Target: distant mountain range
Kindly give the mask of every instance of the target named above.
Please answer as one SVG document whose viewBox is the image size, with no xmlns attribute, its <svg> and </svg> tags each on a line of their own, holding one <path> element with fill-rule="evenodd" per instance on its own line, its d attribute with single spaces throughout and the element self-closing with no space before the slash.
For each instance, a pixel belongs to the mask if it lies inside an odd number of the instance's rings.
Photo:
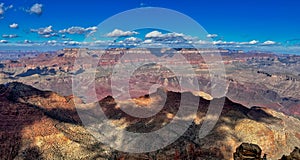
<svg viewBox="0 0 300 160">
<path fill-rule="evenodd" d="M 233 101 L 244 105 L 248 107 L 257 106 L 261 106 L 274 109 L 281 112 L 298 117 L 300 117 L 300 93 L 296 91 L 300 90 L 300 56 L 292 55 L 277 55 L 268 53 L 256 52 L 244 52 L 219 49 L 205 50 L 185 49 L 179 48 L 172 51 L 181 53 L 194 68 L 199 84 L 200 90 L 209 93 L 210 85 L 210 76 L 205 62 L 199 53 L 212 52 L 219 52 L 222 56 L 226 74 L 226 82 L 228 86 L 227 97 Z M 37 54 L 33 57 L 24 57 L 14 60 L 4 60 L 0 62 L 0 77 L 2 83 L 18 81 L 38 88 L 44 90 L 51 90 L 59 93 L 63 95 L 72 95 L 72 75 L 81 73 L 80 74 L 94 70 L 89 63 L 79 66 L 73 66 L 79 49 L 66 49 L 55 52 L 43 53 Z M 95 78 L 97 84 L 99 100 L 111 94 L 110 78 L 113 72 L 113 68 L 126 52 L 139 55 L 127 60 L 126 64 L 135 63 L 152 53 L 141 49 L 120 49 L 111 49 L 104 52 L 100 50 L 86 50 L 88 55 L 99 60 L 98 73 Z M 132 77 L 131 81 L 140 83 L 132 86 L 133 96 L 141 96 L 148 93 L 149 87 L 155 83 L 160 84 L 165 83 L 170 90 L 174 90 L 178 89 L 178 85 L 176 75 L 155 63 L 149 63 L 149 65 L 143 67 L 136 71 Z M 190 78 L 188 74 L 182 77 Z M 175 63 L 170 65 L 181 66 Z M 193 83 L 188 81 L 185 83 Z"/>
</svg>

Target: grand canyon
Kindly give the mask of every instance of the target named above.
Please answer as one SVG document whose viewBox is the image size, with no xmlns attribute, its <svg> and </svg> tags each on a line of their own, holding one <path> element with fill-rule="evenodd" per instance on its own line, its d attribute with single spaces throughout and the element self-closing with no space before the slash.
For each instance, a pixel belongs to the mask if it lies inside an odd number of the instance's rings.
<svg viewBox="0 0 300 160">
<path fill-rule="evenodd" d="M 300 92 L 300 56 L 266 52 L 233 50 L 217 48 L 213 49 L 201 49 L 175 48 L 168 53 L 168 49 L 136 49 L 132 48 L 92 49 L 68 48 L 50 52 L 16 52 L 9 54 L 9 51 L 1 53 L 0 72 L 0 111 L 1 121 L 0 125 L 1 143 L 0 155 L 2 159 L 246 159 L 263 159 L 264 154 L 269 159 L 299 159 L 300 135 Z M 183 95 L 189 99 L 189 103 L 198 105 L 196 114 L 188 117 L 178 117 L 183 121 L 190 118 L 192 123 L 177 140 L 161 149 L 146 153 L 130 153 L 119 151 L 100 141 L 88 130 L 82 121 L 82 116 L 86 116 L 92 119 L 98 116 L 98 104 L 113 125 L 122 130 L 139 133 L 149 133 L 163 128 L 173 120 L 179 109 Z M 201 54 L 215 53 L 220 53 L 225 72 L 223 85 L 226 89 L 224 96 L 214 97 L 210 92 L 216 86 L 212 85 L 210 71 Z M 195 70 L 195 80 L 186 70 L 182 75 L 177 75 L 168 68 L 147 57 L 154 54 L 159 51 L 160 57 L 171 57 L 180 53 Z M 131 65 L 140 62 L 144 62 L 148 64 L 137 68 L 130 77 L 128 87 L 130 98 L 120 98 L 128 90 L 112 86 L 124 83 L 122 79 L 126 73 L 119 75 L 112 81 L 112 77 L 115 71 L 114 67 L 120 62 Z M 83 79 L 79 81 L 89 82 L 91 77 L 85 76 L 85 73 L 93 73 L 93 80 L 97 101 L 88 104 L 86 97 L 81 97 L 74 92 L 74 77 Z M 222 105 L 221 112 L 212 130 L 204 137 L 199 137 L 198 133 L 206 118 L 211 103 Z M 125 106 L 134 110 L 140 107 L 149 108 L 154 107 L 163 99 L 165 104 L 157 114 L 144 118 L 139 118 L 124 112 L 121 108 Z M 97 59 L 95 68 L 90 62 L 77 65 L 78 55 L 83 51 L 87 56 Z M 199 90 L 182 88 L 181 82 L 188 84 L 198 83 Z M 180 66 L 185 65 L 180 61 L 168 61 L 168 66 Z M 245 152 L 246 148 L 260 148 L 259 152 Z M 117 145 L 130 146 L 130 139 Z M 127 59 L 121 59 L 125 55 L 132 55 Z M 94 93 L 84 93 L 89 97 Z M 77 104 L 88 105 L 81 108 Z M 148 146 L 161 142 L 154 142 Z M 163 136 L 160 141 L 165 141 Z M 176 131 L 167 130 L 171 133 Z"/>
<path fill-rule="evenodd" d="M 245 1 L 225 0 L 106 0 L 102 1 L 88 0 L 81 1 L 45 0 L 0 0 L 0 160 L 300 160 L 300 0 L 251 0 Z"/>
</svg>

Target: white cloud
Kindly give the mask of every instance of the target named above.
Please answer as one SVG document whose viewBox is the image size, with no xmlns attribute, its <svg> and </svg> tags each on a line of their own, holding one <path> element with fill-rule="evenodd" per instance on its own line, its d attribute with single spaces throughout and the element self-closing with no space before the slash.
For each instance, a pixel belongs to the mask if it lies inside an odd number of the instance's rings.
<svg viewBox="0 0 300 160">
<path fill-rule="evenodd" d="M 58 41 L 54 40 L 50 40 L 46 43 L 56 43 Z"/>
<path fill-rule="evenodd" d="M 196 41 L 190 41 L 191 44 L 206 45 L 210 45 L 214 42 L 202 40 L 198 40 Z"/>
<path fill-rule="evenodd" d="M 201 44 L 206 44 L 221 45 L 255 45 L 259 43 L 259 41 L 255 40 L 253 40 L 248 42 L 244 42 L 228 41 L 221 41 L 221 40 L 209 42 L 210 41 L 203 41 L 201 40 L 196 43 Z"/>
<path fill-rule="evenodd" d="M 170 32 L 172 33 L 163 33 L 159 31 L 155 30 L 157 31 L 152 31 L 146 34 L 145 36 L 146 40 L 141 44 L 152 45 L 165 45 L 175 47 L 191 47 L 190 45 L 199 40 L 199 38 L 190 36 L 191 35 L 186 35 L 182 33 Z"/>
<path fill-rule="evenodd" d="M 9 27 L 14 29 L 18 28 L 19 25 L 15 23 L 13 23 L 9 25 Z"/>
<path fill-rule="evenodd" d="M 12 9 L 14 6 L 13 5 L 9 5 L 6 9 Z"/>
<path fill-rule="evenodd" d="M 117 42 L 118 44 L 127 45 L 137 45 L 141 43 L 143 41 L 141 39 L 134 37 L 130 37 L 128 38 L 127 38 L 121 41 Z"/>
<path fill-rule="evenodd" d="M 268 40 L 264 42 L 263 41 L 262 45 L 275 45 L 276 43 L 276 42 Z"/>
<path fill-rule="evenodd" d="M 13 8 L 13 5 L 10 5 L 5 7 L 4 4 L 5 3 L 0 3 L 0 15 L 3 15 L 5 11 L 6 11 Z"/>
<path fill-rule="evenodd" d="M 162 32 L 157 31 L 153 31 L 145 35 L 146 38 L 150 38 L 161 37 L 163 36 Z"/>
<path fill-rule="evenodd" d="M 168 38 L 181 37 L 185 37 L 185 35 L 181 33 L 175 33 L 177 32 L 163 34 L 162 32 L 157 31 L 153 31 L 145 35 L 145 38 Z"/>
<path fill-rule="evenodd" d="M 253 41 L 245 42 L 240 42 L 237 44 L 246 45 L 254 45 L 259 43 L 259 41 L 255 40 L 251 40 Z"/>
<path fill-rule="evenodd" d="M 3 34 L 2 37 L 5 38 L 15 38 L 19 36 L 15 34 L 8 34 L 10 35 L 6 34 Z"/>
<path fill-rule="evenodd" d="M 37 14 L 38 15 L 42 14 L 43 10 L 42 9 L 43 5 L 38 3 L 37 3 L 33 5 L 28 12 L 32 14 Z"/>
<path fill-rule="evenodd" d="M 52 26 L 48 26 L 48 27 L 36 29 L 31 29 L 31 32 L 36 32 L 41 35 L 49 34 L 53 32 L 53 28 L 52 30 L 53 27 Z"/>
<path fill-rule="evenodd" d="M 259 41 L 253 40 L 248 43 L 253 45 L 259 43 Z"/>
<path fill-rule="evenodd" d="M 74 41 L 70 41 L 66 44 L 73 45 L 80 45 L 80 42 Z"/>
<path fill-rule="evenodd" d="M 55 40 L 51 40 L 47 41 L 47 44 L 52 44 L 53 45 L 57 43 L 57 41 Z"/>
<path fill-rule="evenodd" d="M 71 27 L 67 29 L 60 30 L 59 33 L 63 33 L 74 34 L 85 34 L 89 32 L 95 32 L 97 31 L 97 27 L 96 26 L 85 28 L 76 26 L 72 26 L 74 27 Z"/>
<path fill-rule="evenodd" d="M 56 36 L 58 36 L 58 34 L 56 33 L 50 33 L 52 34 L 48 34 L 42 35 L 43 37 L 48 38 Z"/>
<path fill-rule="evenodd" d="M 141 42 L 142 40 L 138 38 L 134 37 L 131 37 L 127 38 L 123 41 L 126 42 Z"/>
<path fill-rule="evenodd" d="M 0 3 L 0 15 L 3 15 L 4 13 L 4 3 Z"/>
<path fill-rule="evenodd" d="M 6 40 L 0 40 L 0 43 L 8 43 L 8 41 Z"/>
<path fill-rule="evenodd" d="M 190 43 L 198 45 L 237 45 L 244 44 L 248 44 L 251 42 L 243 42 L 227 41 L 220 41 L 222 40 L 214 41 L 198 40 L 196 41 L 194 41 L 190 42 Z"/>
<path fill-rule="evenodd" d="M 71 28 L 60 30 L 59 33 L 63 33 L 76 34 L 81 34 L 85 32 L 84 29 L 85 28 L 79 27 L 71 27 Z"/>
<path fill-rule="evenodd" d="M 119 29 L 116 29 L 111 32 L 106 34 L 106 36 L 111 37 L 122 37 L 135 35 L 140 33 L 133 31 L 123 31 Z"/>
<path fill-rule="evenodd" d="M 177 33 L 173 32 L 175 33 L 168 33 L 163 35 L 166 37 L 185 37 L 187 36 L 181 33 Z"/>
<path fill-rule="evenodd" d="M 230 41 L 231 42 L 224 41 L 218 40 L 220 41 L 213 41 L 213 44 L 216 45 L 231 45 L 238 44 L 238 42 Z"/>
<path fill-rule="evenodd" d="M 152 43 L 154 41 L 151 39 L 147 39 L 143 41 L 143 43 L 148 44 Z"/>
<path fill-rule="evenodd" d="M 97 31 L 98 27 L 96 26 L 92 26 L 94 27 L 89 27 L 84 30 L 88 31 Z"/>
<path fill-rule="evenodd" d="M 107 41 L 98 40 L 93 42 L 96 44 L 104 44 L 109 43 Z"/>
<path fill-rule="evenodd" d="M 72 46 L 77 45 L 81 45 L 81 42 L 75 41 L 66 41 L 62 42 L 62 44 L 67 45 L 74 45 Z"/>
<path fill-rule="evenodd" d="M 63 44 L 66 45 L 74 45 L 72 46 L 76 45 L 89 46 L 94 46 L 92 47 L 96 46 L 100 47 L 98 46 L 107 46 L 112 43 L 113 43 L 113 41 L 105 40 L 95 40 L 97 41 L 90 42 L 86 42 L 70 41 L 64 41 Z"/>
<path fill-rule="evenodd" d="M 24 43 L 27 44 L 32 43 L 32 41 L 26 39 L 25 41 L 24 39 Z"/>
<path fill-rule="evenodd" d="M 3 15 L 5 12 L 6 11 L 13 8 L 13 5 L 10 5 L 5 7 L 4 4 L 5 3 L 0 3 L 0 19 L 4 18 L 3 17 Z"/>
<path fill-rule="evenodd" d="M 205 37 L 210 38 L 215 38 L 219 36 L 216 34 L 209 34 Z"/>
<path fill-rule="evenodd" d="M 53 28 L 50 24 L 50 26 L 43 28 L 36 29 L 32 29 L 29 31 L 34 32 L 35 32 L 44 37 L 47 38 L 55 36 L 57 36 L 57 33 L 54 33 L 54 30 L 51 28 Z"/>
</svg>

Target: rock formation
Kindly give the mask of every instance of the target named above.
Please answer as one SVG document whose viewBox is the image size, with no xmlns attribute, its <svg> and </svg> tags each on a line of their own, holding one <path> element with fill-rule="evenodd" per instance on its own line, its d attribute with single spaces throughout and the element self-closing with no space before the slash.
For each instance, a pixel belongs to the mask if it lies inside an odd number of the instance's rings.
<svg viewBox="0 0 300 160">
<path fill-rule="evenodd" d="M 298 147 L 294 147 L 296 148 L 290 153 L 291 154 L 287 156 L 285 155 L 282 156 L 281 160 L 299 160 L 300 158 L 300 149 Z"/>
<path fill-rule="evenodd" d="M 244 155 L 244 151 L 234 149 L 244 142 L 260 145 L 262 152 L 256 147 L 252 148 L 242 144 L 242 148 L 255 152 L 251 156 L 257 157 L 261 154 L 267 154 L 269 159 L 279 159 L 284 155 L 288 155 L 294 147 L 300 145 L 300 120 L 283 114 L 270 109 L 259 107 L 248 108 L 233 102 L 226 98 L 222 112 L 213 130 L 205 137 L 201 139 L 198 138 L 198 133 L 202 123 L 206 115 L 209 103 L 218 99 L 207 100 L 201 98 L 199 104 L 197 116 L 191 125 L 182 136 L 173 143 L 164 148 L 154 152 L 137 154 L 120 152 L 113 149 L 94 138 L 84 127 L 76 111 L 74 103 L 74 97 L 70 96 L 65 97 L 50 91 L 42 91 L 21 83 L 9 83 L 5 85 L 0 85 L 0 155 L 0 159 L 95 159 L 210 159 L 233 159 L 233 153 L 235 152 L 239 155 Z M 128 104 L 138 104 L 146 107 L 154 103 L 161 94 L 154 93 L 131 100 L 121 101 L 115 101 L 113 97 L 109 96 L 99 101 L 102 109 L 114 125 L 125 128 L 127 131 L 147 133 L 161 128 L 170 122 L 176 113 L 180 104 L 181 93 L 173 92 L 168 91 L 164 108 L 154 116 L 147 118 L 140 119 L 129 115 L 120 110 L 120 106 L 125 105 L 128 107 L 136 107 Z M 91 106 L 84 109 L 92 112 L 94 116 L 97 114 L 96 109 Z M 299 153 L 299 149 L 290 154 L 293 157 Z M 189 95 L 192 100 L 195 96 L 190 93 L 183 93 Z"/>
<path fill-rule="evenodd" d="M 233 101 L 241 104 L 249 108 L 252 106 L 259 106 L 273 109 L 289 115 L 300 117 L 300 92 L 296 92 L 300 89 L 300 64 L 299 62 L 300 56 L 279 55 L 251 52 L 242 54 L 227 50 L 220 50 L 225 65 L 228 88 L 227 97 Z M 49 53 L 33 53 L 37 56 L 21 56 L 21 58 L 12 60 L 4 60 L 0 62 L 0 83 L 4 83 L 18 81 L 35 87 L 42 90 L 50 90 L 66 96 L 72 94 L 72 76 L 83 71 L 89 71 L 91 65 L 88 60 L 87 63 L 75 68 L 74 64 L 79 49 L 65 49 Z M 101 59 L 99 61 L 100 66 L 96 80 L 97 84 L 103 94 L 99 97 L 103 98 L 109 95 L 110 79 L 113 67 L 127 51 L 129 54 L 144 53 L 149 53 L 142 50 L 112 49 L 107 51 L 99 50 L 87 50 L 87 54 L 93 57 Z M 174 83 L 175 75 L 167 70 L 153 64 L 143 67 L 133 75 L 132 81 L 134 85 L 134 92 L 140 96 L 147 94 L 143 92 L 148 85 L 157 84 L 164 84 L 164 79 L 169 90 L 174 90 L 176 83 Z M 211 86 L 206 64 L 196 50 L 182 49 L 177 49 L 191 64 L 194 68 L 202 91 L 209 92 Z M 130 59 L 126 59 L 121 63 L 132 63 L 142 61 L 146 58 L 140 55 Z M 183 75 L 184 78 L 188 79 L 190 75 Z M 173 63 L 167 65 L 181 65 Z M 9 53 L 2 53 L 3 56 Z M 187 81 L 184 83 L 193 83 Z"/>
<path fill-rule="evenodd" d="M 242 143 L 236 150 L 236 152 L 234 154 L 234 160 L 244 160 L 248 159 L 255 160 L 261 160 L 261 155 L 262 151 L 260 147 L 258 145 L 246 143 Z"/>
</svg>

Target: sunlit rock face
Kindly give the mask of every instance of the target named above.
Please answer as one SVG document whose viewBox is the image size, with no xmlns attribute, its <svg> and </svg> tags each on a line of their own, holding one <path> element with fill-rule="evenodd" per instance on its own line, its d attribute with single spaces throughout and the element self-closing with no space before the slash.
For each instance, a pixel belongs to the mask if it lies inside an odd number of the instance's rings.
<svg viewBox="0 0 300 160">
<path fill-rule="evenodd" d="M 0 85 L 0 111 L 1 121 L 0 125 L 1 151 L 1 159 L 22 159 L 26 158 L 33 159 L 105 159 L 113 158 L 120 159 L 148 159 L 152 158 L 163 159 L 233 159 L 233 154 L 242 142 L 257 144 L 261 149 L 261 155 L 267 154 L 268 158 L 273 159 L 278 159 L 285 155 L 289 155 L 294 148 L 300 144 L 300 121 L 297 119 L 267 108 L 257 107 L 248 108 L 233 102 L 226 98 L 222 112 L 215 127 L 207 136 L 201 139 L 198 138 L 198 133 L 204 118 L 206 115 L 209 104 L 217 99 L 208 100 L 200 97 L 198 108 L 197 116 L 183 117 L 186 120 L 194 118 L 193 122 L 183 135 L 173 143 L 155 152 L 137 154 L 120 152 L 113 149 L 97 140 L 84 128 L 75 108 L 74 101 L 79 102 L 76 97 L 70 96 L 65 97 L 54 92 L 46 91 L 42 91 L 21 83 L 9 83 L 5 85 Z M 180 105 L 180 99 L 182 93 L 163 90 L 166 96 L 165 105 L 156 115 L 146 118 L 139 118 L 125 113 L 120 108 L 125 107 L 150 107 L 158 101 L 160 101 L 164 98 L 161 93 L 157 92 L 129 100 L 117 101 L 111 96 L 106 97 L 98 102 L 105 114 L 111 121 L 113 125 L 131 132 L 135 132 L 148 133 L 159 129 L 170 123 L 176 114 Z M 97 116 L 97 109 L 92 103 L 81 110 L 92 111 Z M 185 93 L 189 95 L 192 100 L 195 94 Z"/>
</svg>

